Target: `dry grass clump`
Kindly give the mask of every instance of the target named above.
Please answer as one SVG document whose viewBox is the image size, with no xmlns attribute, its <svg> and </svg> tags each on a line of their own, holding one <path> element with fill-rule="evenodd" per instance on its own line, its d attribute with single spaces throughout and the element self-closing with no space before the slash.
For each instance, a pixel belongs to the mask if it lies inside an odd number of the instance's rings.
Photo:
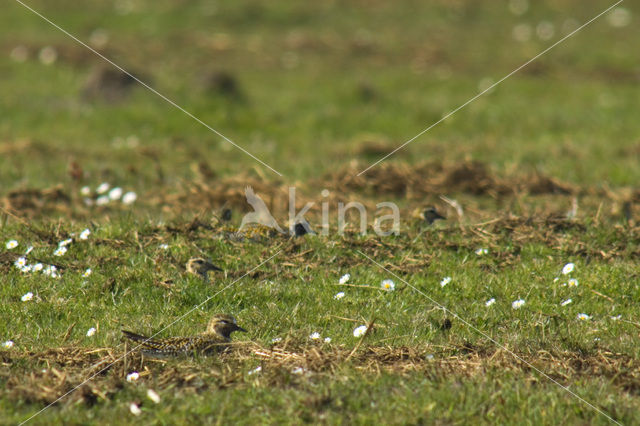
<svg viewBox="0 0 640 426">
<path fill-rule="evenodd" d="M 541 350 L 534 353 L 518 353 L 518 358 L 501 349 L 482 348 L 469 345 L 444 347 L 418 346 L 364 346 L 358 350 L 338 346 L 302 345 L 286 341 L 271 347 L 264 347 L 259 344 L 240 342 L 230 351 L 219 358 L 161 360 L 145 359 L 135 351 L 124 356 L 123 350 L 108 348 L 91 349 L 68 347 L 50 349 L 39 353 L 1 354 L 5 365 L 19 362 L 26 363 L 23 374 L 1 374 L 6 381 L 5 391 L 12 397 L 33 403 L 50 404 L 78 385 L 80 391 L 71 393 L 70 403 L 79 402 L 91 405 L 100 399 L 107 400 L 126 386 L 126 375 L 131 371 L 139 371 L 140 381 L 152 383 L 156 389 L 176 388 L 186 392 L 198 392 L 211 387 L 243 386 L 246 381 L 256 379 L 265 386 L 289 386 L 291 375 L 302 377 L 333 375 L 346 365 L 366 374 L 379 374 L 383 372 L 400 375 L 422 373 L 435 380 L 452 377 L 470 377 L 490 373 L 521 373 L 529 376 L 533 372 L 532 365 L 562 384 L 570 384 L 582 377 L 604 377 L 626 392 L 637 394 L 640 390 L 640 361 L 624 355 L 603 350 L 588 355 L 571 352 L 553 352 Z M 247 371 L 257 365 L 261 366 L 260 375 L 246 375 Z M 534 374 L 534 380 L 543 380 Z"/>
</svg>

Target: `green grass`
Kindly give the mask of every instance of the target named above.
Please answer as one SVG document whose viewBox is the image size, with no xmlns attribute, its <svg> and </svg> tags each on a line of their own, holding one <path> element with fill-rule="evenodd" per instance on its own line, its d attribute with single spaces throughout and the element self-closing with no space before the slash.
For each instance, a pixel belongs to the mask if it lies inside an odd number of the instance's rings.
<svg viewBox="0 0 640 426">
<path fill-rule="evenodd" d="M 0 350 L 0 423 L 19 423 L 91 376 L 95 365 L 111 350 L 114 360 L 124 354 L 120 328 L 165 336 L 198 334 L 212 313 L 231 312 L 250 333 L 233 336 L 241 344 L 223 357 L 171 360 L 164 364 L 133 357 L 128 369 L 120 362 L 32 420 L 34 424 L 172 423 L 442 423 L 559 424 L 610 423 L 607 418 L 551 381 L 550 377 L 622 424 L 640 421 L 637 300 L 640 295 L 637 264 L 640 253 L 638 219 L 638 122 L 634 108 L 640 91 L 634 54 L 638 49 L 637 7 L 626 3 L 633 24 L 614 29 L 605 16 L 403 149 L 376 170 L 401 171 L 407 191 L 375 191 L 393 179 L 370 172 L 360 184 L 334 177 L 356 159 L 358 172 L 384 154 L 365 150 L 374 141 L 390 151 L 475 95 L 482 80 L 495 82 L 563 36 L 567 18 L 583 23 L 610 5 L 599 2 L 535 2 L 523 16 L 514 16 L 505 5 L 470 2 L 322 2 L 318 4 L 244 1 L 218 3 L 139 0 L 126 15 L 104 0 L 87 5 L 34 1 L 32 6 L 85 42 L 98 27 L 109 33 L 106 55 L 282 173 L 281 178 L 141 86 L 136 86 L 121 103 L 83 98 L 85 82 L 100 59 L 18 4 L 7 4 L 0 21 L 0 234 L 0 342 L 11 339 L 16 346 Z M 302 199 L 317 201 L 321 188 L 331 189 L 331 235 L 289 239 L 280 237 L 234 240 L 216 218 L 224 206 L 233 208 L 232 228 L 247 210 L 242 193 L 249 183 L 267 200 L 286 195 L 286 185 L 296 185 Z M 401 209 L 401 233 L 390 237 L 335 233 L 335 201 L 397 202 Z M 84 206 L 79 188 L 105 182 L 139 194 L 134 205 Z M 456 164 L 484 163 L 488 175 L 510 191 L 471 191 L 480 175 L 451 180 Z M 192 256 L 205 256 L 224 268 L 209 285 L 185 273 L 184 264 Z M 552 40 L 514 41 L 512 27 L 526 22 L 534 28 L 543 19 L 556 25 Z M 528 193 L 524 184 L 536 173 L 567 183 L 570 194 Z M 12 263 L 30 246 L 29 263 L 56 264 L 62 278 L 20 272 Z M 237 81 L 239 97 L 204 86 L 205 75 L 224 70 Z M 432 203 L 449 218 L 428 227 L 410 213 Z M 87 228 L 92 232 L 87 241 L 74 240 L 65 256 L 53 256 L 57 243 Z M 58 61 L 46 67 L 37 60 L 38 51 L 49 44 L 58 51 Z M 578 287 L 563 286 L 562 266 L 574 261 Z M 30 52 L 26 62 L 15 62 L 8 53 L 21 44 Z M 456 199 L 467 212 L 462 219 L 439 196 Z M 374 320 L 374 329 L 360 342 L 353 329 Z M 134 368 L 145 374 L 137 383 L 127 383 L 124 375 Z M 569 211 L 575 198 L 579 208 L 574 220 L 556 219 Z M 393 292 L 379 290 L 381 280 L 391 278 L 397 286 Z M 162 395 L 158 406 L 145 397 L 149 387 Z M 347 272 L 358 287 L 336 285 Z M 130 403 L 142 403 L 140 418 L 129 413 Z M 332 339 L 329 343 L 308 338 L 314 331 Z M 79 180 L 71 177 L 72 162 L 83 171 Z M 312 211 L 308 220 L 317 227 L 320 212 Z M 21 243 L 15 250 L 4 249 L 11 238 Z M 413 166 L 432 162 L 429 174 Z M 512 309 L 513 300 L 526 299 L 523 308 Z M 29 291 L 35 295 L 30 302 L 19 299 Z M 287 206 L 275 206 L 280 220 Z"/>
</svg>

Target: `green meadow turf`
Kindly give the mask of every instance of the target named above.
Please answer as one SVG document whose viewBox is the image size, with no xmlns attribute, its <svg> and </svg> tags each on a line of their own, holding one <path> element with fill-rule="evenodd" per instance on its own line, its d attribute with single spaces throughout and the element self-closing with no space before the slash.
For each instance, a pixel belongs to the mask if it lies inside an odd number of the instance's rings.
<svg viewBox="0 0 640 426">
<path fill-rule="evenodd" d="M 632 23 L 618 29 L 606 15 L 396 153 L 387 162 L 403 168 L 429 161 L 448 166 L 476 161 L 504 180 L 537 174 L 551 177 L 573 188 L 566 194 L 474 193 L 460 186 L 419 198 L 405 192 L 337 191 L 333 174 L 355 160 L 361 170 L 435 122 L 609 6 L 608 2 L 534 2 L 518 17 L 504 3 L 450 2 L 262 2 L 96 1 L 89 5 L 66 1 L 27 3 L 88 44 L 97 29 L 107 31 L 108 42 L 100 51 L 279 172 L 282 178 L 138 84 L 118 103 L 83 95 L 88 77 L 104 61 L 16 2 L 4 5 L 0 25 L 0 342 L 14 341 L 13 348 L 0 347 L 0 423 L 20 423 L 94 374 L 93 367 L 109 349 L 117 359 L 124 353 L 120 328 L 165 336 L 198 334 L 214 312 L 232 313 L 249 333 L 233 335 L 239 349 L 219 358 L 200 358 L 115 366 L 31 420 L 33 424 L 171 423 L 421 423 L 577 424 L 639 421 L 638 302 L 639 298 L 638 159 L 638 71 L 634 53 L 639 49 L 638 7 L 624 2 Z M 216 221 L 227 200 L 195 202 L 185 194 L 195 188 L 212 197 L 232 178 L 242 196 L 246 179 L 279 188 L 296 184 L 311 199 L 325 187 L 344 200 L 395 201 L 401 206 L 402 226 L 398 236 L 336 234 L 334 209 L 329 236 L 234 238 L 224 227 L 237 227 L 248 207 L 229 200 L 234 213 L 230 226 Z M 96 188 L 102 181 L 138 194 L 133 205 L 84 206 L 80 187 Z M 185 273 L 184 264 L 192 256 L 204 256 L 225 269 L 208 283 Z M 31 246 L 28 264 L 57 265 L 61 278 L 20 271 L 13 263 Z M 434 203 L 448 218 L 429 227 L 409 213 Z M 224 72 L 237 84 L 235 93 L 211 83 L 211 75 Z M 535 29 L 544 20 L 556 28 L 552 39 L 540 40 Z M 47 45 L 59 55 L 53 64 L 43 65 L 37 55 Z M 514 27 L 524 24 L 533 32 L 528 42 L 513 39 Z M 439 195 L 460 201 L 467 214 L 461 219 Z M 78 360 L 52 355 L 59 348 L 86 353 Z M 353 336 L 354 328 L 374 322 L 364 340 Z M 74 236 L 64 256 L 53 255 L 59 242 Z M 135 366 L 144 376 L 132 384 L 124 378 Z M 18 45 L 29 53 L 23 63 L 12 58 Z M 162 402 L 154 404 L 146 395 L 147 388 L 157 390 Z M 576 202 L 578 208 L 574 219 L 560 219 Z M 383 279 L 395 281 L 393 292 L 380 289 Z M 131 403 L 142 405 L 139 417 L 129 412 Z M 576 269 L 564 276 L 561 268 L 571 261 Z M 87 240 L 77 238 L 85 228 L 92 232 Z M 351 274 L 347 285 L 338 285 L 342 275 Z M 20 245 L 8 250 L 5 243 L 15 239 Z M 317 211 L 309 217 L 313 226 L 319 223 Z"/>
</svg>

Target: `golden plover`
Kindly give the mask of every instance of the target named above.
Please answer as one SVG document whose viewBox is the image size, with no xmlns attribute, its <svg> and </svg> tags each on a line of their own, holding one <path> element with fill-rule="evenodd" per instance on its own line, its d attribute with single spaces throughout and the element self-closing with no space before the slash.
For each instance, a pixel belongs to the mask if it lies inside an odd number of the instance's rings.
<svg viewBox="0 0 640 426">
<path fill-rule="evenodd" d="M 208 282 L 208 271 L 222 271 L 222 269 L 205 260 L 202 258 L 191 258 L 186 265 L 186 269 L 189 273 L 201 276 L 204 281 Z"/>
<path fill-rule="evenodd" d="M 429 225 L 433 224 L 438 219 L 442 220 L 447 219 L 439 213 L 433 206 L 429 206 L 422 212 L 421 216 Z"/>
<path fill-rule="evenodd" d="M 125 337 L 140 345 L 142 353 L 150 356 L 157 357 L 177 356 L 194 354 L 195 353 L 207 355 L 225 350 L 231 341 L 231 333 L 235 331 L 247 332 L 244 328 L 238 326 L 236 320 L 233 316 L 225 314 L 215 314 L 208 324 L 206 332 L 197 336 L 185 337 L 179 337 L 160 339 L 154 339 L 128 331 L 122 330 Z"/>
</svg>

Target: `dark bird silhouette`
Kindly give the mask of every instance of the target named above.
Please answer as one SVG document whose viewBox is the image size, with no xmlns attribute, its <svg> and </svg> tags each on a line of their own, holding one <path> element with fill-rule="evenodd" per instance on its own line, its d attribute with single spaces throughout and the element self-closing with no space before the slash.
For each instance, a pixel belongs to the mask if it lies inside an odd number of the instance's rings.
<svg viewBox="0 0 640 426">
<path fill-rule="evenodd" d="M 434 223 L 437 220 L 443 220 L 447 218 L 443 216 L 432 206 L 429 206 L 423 211 L 421 215 L 424 220 L 430 225 Z"/>
</svg>

